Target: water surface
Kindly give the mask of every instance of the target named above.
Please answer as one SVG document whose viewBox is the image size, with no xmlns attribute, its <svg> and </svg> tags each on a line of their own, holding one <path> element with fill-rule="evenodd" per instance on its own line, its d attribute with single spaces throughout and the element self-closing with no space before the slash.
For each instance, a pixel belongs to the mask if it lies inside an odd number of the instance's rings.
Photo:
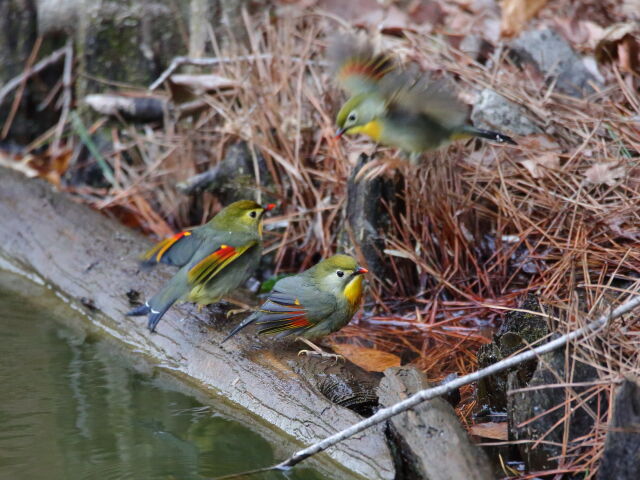
<svg viewBox="0 0 640 480">
<path fill-rule="evenodd" d="M 151 368 L 137 365 L 109 341 L 92 336 L 60 318 L 73 310 L 57 299 L 42 301 L 47 292 L 45 288 L 0 270 L 0 479 L 14 480 L 131 479 L 202 479 L 264 466 L 276 461 L 273 445 L 248 426 L 203 403 L 176 379 L 154 373 Z M 285 474 L 276 472 L 250 477 L 258 479 L 318 480 L 326 477 L 311 469 L 296 469 Z"/>
</svg>

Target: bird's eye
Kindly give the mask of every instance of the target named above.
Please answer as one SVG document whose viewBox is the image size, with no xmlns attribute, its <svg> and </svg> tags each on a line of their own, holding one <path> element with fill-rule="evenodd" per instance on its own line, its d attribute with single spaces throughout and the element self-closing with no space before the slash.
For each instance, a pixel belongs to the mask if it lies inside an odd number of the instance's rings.
<svg viewBox="0 0 640 480">
<path fill-rule="evenodd" d="M 336 273 L 338 277 L 342 277 L 344 276 L 344 272 L 339 270 Z"/>
<path fill-rule="evenodd" d="M 249 214 L 251 218 L 256 218 L 257 214 L 257 212 L 255 211 L 251 211 Z"/>
<path fill-rule="evenodd" d="M 357 113 L 354 112 L 350 113 L 347 120 L 351 122 L 354 122 L 356 119 L 356 114 Z"/>
</svg>

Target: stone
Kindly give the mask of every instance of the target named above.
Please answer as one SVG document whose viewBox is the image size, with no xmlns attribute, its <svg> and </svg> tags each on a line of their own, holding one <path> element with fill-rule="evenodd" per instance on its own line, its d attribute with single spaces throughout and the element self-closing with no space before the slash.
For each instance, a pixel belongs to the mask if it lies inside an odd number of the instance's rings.
<svg viewBox="0 0 640 480">
<path fill-rule="evenodd" d="M 478 100 L 475 104 L 472 111 L 471 118 L 474 126 L 490 130 L 504 130 L 510 133 L 524 136 L 543 132 L 527 116 L 523 108 L 507 99 L 493 90 L 487 88 L 482 91 Z"/>
<path fill-rule="evenodd" d="M 389 422 L 389 434 L 394 444 L 392 448 L 396 461 L 396 468 L 400 478 L 409 478 L 413 480 L 456 480 L 463 479 L 470 480 L 491 479 L 496 478 L 484 452 L 472 443 L 457 417 L 453 408 L 443 398 L 436 398 L 424 402 L 410 411 L 395 416 Z M 412 366 L 392 367 L 386 370 L 378 388 L 379 401 L 382 406 L 387 407 L 405 399 L 419 391 L 430 387 L 423 372 Z"/>
<path fill-rule="evenodd" d="M 574 52 L 570 45 L 554 30 L 546 28 L 539 30 L 531 30 L 524 32 L 518 37 L 512 41 L 509 47 L 511 56 L 516 62 L 532 64 L 544 77 L 547 82 L 555 82 L 555 87 L 558 91 L 579 98 L 596 92 L 590 83 L 601 85 L 601 81 L 589 70 L 583 58 Z"/>
</svg>

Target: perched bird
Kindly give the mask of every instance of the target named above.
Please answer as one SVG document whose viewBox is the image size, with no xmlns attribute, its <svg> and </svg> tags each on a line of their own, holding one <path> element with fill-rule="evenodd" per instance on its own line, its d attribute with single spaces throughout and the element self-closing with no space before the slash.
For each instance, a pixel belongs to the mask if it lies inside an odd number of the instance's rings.
<svg viewBox="0 0 640 480">
<path fill-rule="evenodd" d="M 299 353 L 336 357 L 324 352 L 313 344 L 309 340 L 325 336 L 342 328 L 349 322 L 360 306 L 363 289 L 362 274 L 369 273 L 365 268 L 358 266 L 355 259 L 346 255 L 338 254 L 325 259 L 302 273 L 284 278 L 278 281 L 262 306 L 239 325 L 233 329 L 223 342 L 247 326 L 254 323 L 258 325 L 260 334 L 273 334 L 279 337 L 294 335 L 299 337 L 314 349 L 314 352 L 303 350 Z"/>
<path fill-rule="evenodd" d="M 514 140 L 503 134 L 474 127 L 466 122 L 466 110 L 453 92 L 453 87 L 443 80 L 431 82 L 422 74 L 401 69 L 388 54 L 375 52 L 372 46 L 361 37 L 343 36 L 337 38 L 329 48 L 329 55 L 339 84 L 350 96 L 337 115 L 337 139 L 344 134 L 365 134 L 378 143 L 399 148 L 409 154 L 411 161 L 416 162 L 422 152 L 439 148 L 455 140 L 476 137 L 493 140 L 498 143 L 517 144 Z"/>
<path fill-rule="evenodd" d="M 275 207 L 274 203 L 263 207 L 253 201 L 243 200 L 231 204 L 223 209 L 206 224 L 191 230 L 186 230 L 160 242 L 143 255 L 143 265 L 147 266 L 162 263 L 182 267 L 163 288 L 143 305 L 128 312 L 128 316 L 148 315 L 148 328 L 152 333 L 166 311 L 178 300 L 194 302 L 203 305 L 214 303 L 243 283 L 258 264 L 262 251 L 263 214 Z"/>
</svg>

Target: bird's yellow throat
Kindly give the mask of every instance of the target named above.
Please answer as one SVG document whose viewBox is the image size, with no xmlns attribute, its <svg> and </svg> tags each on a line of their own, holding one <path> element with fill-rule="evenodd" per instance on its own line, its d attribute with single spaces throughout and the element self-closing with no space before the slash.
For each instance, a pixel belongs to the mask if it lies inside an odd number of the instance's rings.
<svg viewBox="0 0 640 480">
<path fill-rule="evenodd" d="M 354 310 L 358 308 L 363 290 L 363 286 L 362 275 L 356 275 L 346 286 L 344 290 L 344 294 L 352 309 Z"/>
<path fill-rule="evenodd" d="M 370 137 L 377 142 L 379 141 L 382 130 L 382 124 L 377 120 L 373 120 L 361 126 L 356 126 L 349 129 L 348 132 L 350 134 L 362 134 L 366 135 Z"/>
</svg>

